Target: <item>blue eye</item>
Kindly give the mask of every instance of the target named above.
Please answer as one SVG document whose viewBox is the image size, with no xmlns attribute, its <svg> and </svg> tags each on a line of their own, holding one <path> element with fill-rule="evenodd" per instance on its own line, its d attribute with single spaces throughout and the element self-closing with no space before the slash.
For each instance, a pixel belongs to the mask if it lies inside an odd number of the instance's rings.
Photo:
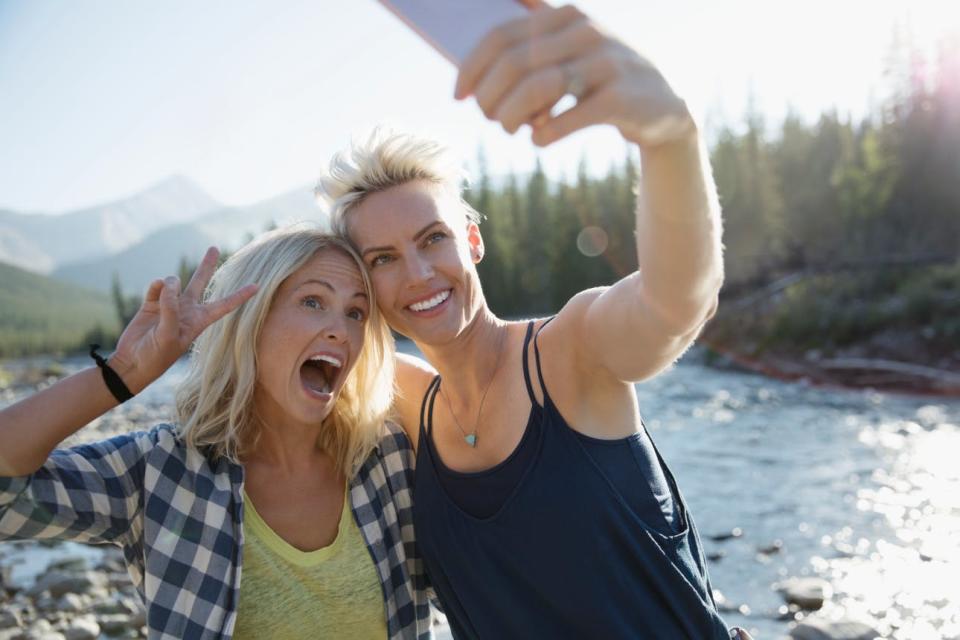
<svg viewBox="0 0 960 640">
<path fill-rule="evenodd" d="M 366 317 L 365 312 L 361 309 L 355 308 L 350 310 L 347 314 L 348 317 L 354 320 L 361 322 L 365 321 Z"/>
<path fill-rule="evenodd" d="M 389 263 L 393 259 L 390 255 L 386 254 L 381 254 L 374 257 L 370 262 L 370 268 L 374 267 Z"/>
<path fill-rule="evenodd" d="M 447 234 L 441 231 L 437 231 L 428 235 L 426 239 L 427 244 L 432 244 L 446 238 Z"/>
<path fill-rule="evenodd" d="M 324 307 L 321 301 L 314 297 L 310 296 L 303 299 L 301 302 L 302 305 L 310 309 L 323 309 Z"/>
</svg>

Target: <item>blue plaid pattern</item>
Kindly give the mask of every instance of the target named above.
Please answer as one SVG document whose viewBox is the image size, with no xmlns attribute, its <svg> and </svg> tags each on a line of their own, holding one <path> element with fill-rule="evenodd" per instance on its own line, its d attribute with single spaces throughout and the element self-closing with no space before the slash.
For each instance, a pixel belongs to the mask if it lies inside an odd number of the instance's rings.
<svg viewBox="0 0 960 640">
<path fill-rule="evenodd" d="M 122 547 L 130 576 L 146 604 L 148 637 L 159 639 L 190 638 L 231 638 L 235 625 L 241 580 L 243 533 L 242 467 L 221 459 L 213 461 L 182 443 L 174 426 L 164 424 L 149 430 L 53 452 L 41 469 L 27 477 L 0 478 L 0 540 L 55 538 L 91 543 L 112 543 Z M 411 492 L 414 454 L 402 430 L 388 422 L 385 435 L 350 484 L 351 508 L 377 569 L 383 590 L 388 634 L 391 639 L 431 639 L 429 602 L 424 571 L 413 536 Z"/>
</svg>

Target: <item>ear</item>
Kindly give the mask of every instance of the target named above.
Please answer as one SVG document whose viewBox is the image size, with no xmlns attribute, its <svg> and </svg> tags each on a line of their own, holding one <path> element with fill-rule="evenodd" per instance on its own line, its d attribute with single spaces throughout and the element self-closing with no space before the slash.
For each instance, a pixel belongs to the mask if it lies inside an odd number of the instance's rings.
<svg viewBox="0 0 960 640">
<path fill-rule="evenodd" d="M 485 249 L 483 239 L 477 224 L 473 222 L 467 222 L 467 240 L 470 250 L 471 257 L 475 265 L 483 259 Z"/>
</svg>

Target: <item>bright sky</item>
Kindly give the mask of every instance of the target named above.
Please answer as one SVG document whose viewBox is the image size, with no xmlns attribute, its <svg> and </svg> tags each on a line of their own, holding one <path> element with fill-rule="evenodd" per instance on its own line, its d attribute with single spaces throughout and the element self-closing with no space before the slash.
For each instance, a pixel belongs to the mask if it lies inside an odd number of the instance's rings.
<svg viewBox="0 0 960 640">
<path fill-rule="evenodd" d="M 514 138 L 486 120 L 474 103 L 453 101 L 454 68 L 373 0 L 239 0 L 71 0 L 0 0 L 0 207 L 24 211 L 60 212 L 125 196 L 174 173 L 188 176 L 225 204 L 248 204 L 313 182 L 329 156 L 355 134 L 381 122 L 438 136 L 471 162 L 482 144 L 493 173 L 530 170 L 537 154 L 524 129 Z M 763 0 L 640 2 L 624 0 L 585 0 L 578 5 L 596 21 L 655 60 L 710 130 L 741 120 L 748 94 L 773 123 L 781 119 L 789 105 L 808 119 L 833 106 L 859 117 L 883 96 L 882 68 L 896 22 L 910 27 L 919 42 L 932 42 L 938 34 L 960 27 L 960 1 L 941 0 L 807 0 L 803 3 Z M 595 172 L 623 159 L 626 147 L 610 128 L 596 128 L 539 152 L 549 174 L 572 174 L 582 155 Z"/>
</svg>

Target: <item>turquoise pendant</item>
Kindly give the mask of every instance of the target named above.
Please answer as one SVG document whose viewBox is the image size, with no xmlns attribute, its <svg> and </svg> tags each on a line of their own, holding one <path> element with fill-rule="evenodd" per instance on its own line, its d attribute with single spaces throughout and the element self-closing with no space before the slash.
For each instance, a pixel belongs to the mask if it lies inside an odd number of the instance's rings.
<svg viewBox="0 0 960 640">
<path fill-rule="evenodd" d="M 465 442 L 471 447 L 476 448 L 477 436 L 474 432 L 473 434 L 465 435 L 464 438 Z"/>
</svg>

